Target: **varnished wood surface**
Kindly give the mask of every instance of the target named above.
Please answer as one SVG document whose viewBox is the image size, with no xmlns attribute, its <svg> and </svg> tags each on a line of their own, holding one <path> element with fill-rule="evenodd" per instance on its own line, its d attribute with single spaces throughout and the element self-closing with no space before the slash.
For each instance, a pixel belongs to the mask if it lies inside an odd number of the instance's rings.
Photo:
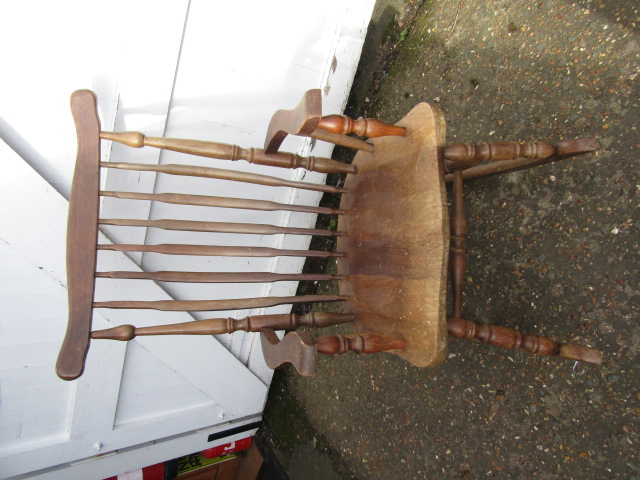
<svg viewBox="0 0 640 480">
<path fill-rule="evenodd" d="M 297 106 L 292 109 L 282 109 L 275 112 L 267 129 L 267 133 L 265 138 L 264 151 L 270 154 L 276 153 L 287 135 L 298 135 L 307 136 L 311 135 L 316 128 L 322 114 L 322 101 L 320 89 L 312 89 L 305 92 Z"/>
<path fill-rule="evenodd" d="M 114 168 L 126 170 L 141 171 L 149 171 L 173 175 L 189 176 L 224 180 L 262 185 L 276 187 L 281 187 L 298 188 L 306 190 L 319 191 L 329 193 L 346 193 L 345 189 L 328 185 L 318 184 L 289 180 L 265 175 L 207 167 L 177 164 L 156 165 L 132 163 L 110 162 L 100 162 L 100 166 L 106 168 Z"/>
<path fill-rule="evenodd" d="M 174 204 L 228 208 L 253 210 L 264 211 L 289 211 L 321 214 L 340 215 L 344 214 L 343 210 L 320 207 L 280 203 L 269 201 L 239 198 L 171 193 L 149 193 L 127 192 L 101 191 L 99 195 L 116 198 L 155 201 Z"/>
<path fill-rule="evenodd" d="M 129 132 L 100 132 L 100 138 L 118 142 L 134 148 L 139 148 L 147 146 L 189 154 L 203 157 L 234 161 L 241 160 L 256 164 L 290 169 L 299 168 L 322 173 L 355 173 L 354 166 L 323 157 L 304 157 L 291 153 L 279 153 L 267 154 L 261 149 L 249 148 L 245 149 L 238 146 L 216 142 L 158 137 L 147 137 L 140 132 L 127 131 Z"/>
<path fill-rule="evenodd" d="M 237 332 L 235 331 L 257 332 L 267 328 L 278 330 L 289 330 L 304 326 L 314 328 L 320 328 L 338 324 L 351 322 L 355 320 L 354 315 L 341 313 L 327 312 L 313 312 L 305 315 L 281 314 L 248 316 L 240 319 L 228 318 L 215 318 L 175 324 L 144 327 L 137 328 L 132 325 L 122 325 L 117 327 L 91 332 L 91 339 L 108 339 L 124 341 L 131 340 L 137 336 L 150 335 L 216 335 Z"/>
<path fill-rule="evenodd" d="M 359 139 L 340 134 L 330 132 L 322 129 L 316 128 L 321 121 L 322 107 L 321 90 L 313 89 L 305 92 L 301 100 L 295 108 L 289 110 L 283 109 L 276 111 L 271 119 L 265 140 L 264 153 L 275 154 L 287 135 L 295 135 L 306 136 L 355 149 L 367 151 L 373 151 L 372 145 Z"/>
<path fill-rule="evenodd" d="M 67 330 L 57 361 L 56 370 L 59 377 L 65 380 L 73 380 L 82 374 L 89 345 L 94 287 L 93 273 L 96 265 L 96 247 L 98 227 L 100 142 L 99 138 L 100 126 L 97 114 L 95 94 L 88 90 L 80 90 L 73 93 L 71 100 L 71 108 L 77 132 L 78 150 L 71 192 L 67 231 L 67 275 L 69 310 Z"/>
<path fill-rule="evenodd" d="M 364 137 L 375 138 L 392 135 L 397 136 L 404 136 L 406 132 L 404 128 L 395 125 L 391 125 L 376 119 L 361 117 L 355 120 L 345 115 L 329 115 L 321 117 L 317 128 L 336 134 L 345 134 L 354 133 L 359 136 Z"/>
<path fill-rule="evenodd" d="M 93 303 L 94 308 L 135 309 L 150 309 L 164 311 L 215 311 L 238 310 L 257 308 L 269 307 L 286 304 L 305 303 L 332 302 L 342 301 L 346 300 L 346 296 L 336 295 L 307 295 L 303 296 L 263 297 L 216 300 L 171 300 L 149 301 L 105 301 Z"/>
<path fill-rule="evenodd" d="M 391 338 L 371 333 L 363 333 L 361 334 L 335 335 L 328 335 L 320 337 L 315 340 L 317 352 L 329 355 L 344 354 L 350 351 L 357 353 L 373 354 L 393 350 L 400 350 L 406 347 L 403 339 L 399 338 Z"/>
<path fill-rule="evenodd" d="M 520 158 L 532 160 L 540 160 L 550 157 L 556 153 L 556 148 L 549 143 L 528 141 L 529 142 L 500 142 L 484 143 L 476 145 L 470 143 L 449 145 L 445 147 L 444 152 L 446 163 L 451 163 L 453 169 L 463 169 L 484 161 L 496 161 L 515 160 Z"/>
<path fill-rule="evenodd" d="M 533 167 L 565 158 L 595 151 L 599 149 L 600 145 L 597 139 L 592 137 L 588 137 L 558 142 L 554 147 L 555 151 L 553 155 L 544 157 L 540 157 L 533 155 L 529 157 L 520 157 L 510 160 L 500 160 L 489 163 L 473 166 L 463 171 L 463 180 L 468 180 L 478 178 L 484 176 L 496 174 Z M 454 175 L 448 174 L 445 178 L 447 182 L 452 181 Z"/>
<path fill-rule="evenodd" d="M 536 335 L 524 335 L 515 330 L 499 326 L 480 324 L 459 318 L 449 318 L 448 323 L 448 330 L 451 335 L 458 338 L 474 339 L 495 346 L 517 350 L 523 350 L 533 354 L 546 355 L 553 355 L 574 360 L 597 364 L 602 364 L 602 354 L 594 349 L 577 345 L 554 342 L 548 338 Z"/>
<path fill-rule="evenodd" d="M 444 187 L 442 149 L 444 143 L 445 127 L 442 112 L 425 104 L 418 104 L 398 125 L 406 128 L 406 136 L 374 138 L 375 153 L 359 152 L 353 161 L 358 167 L 358 174 L 348 176 L 345 183 L 350 193 L 342 198 L 341 208 L 347 212 L 339 221 L 339 229 L 348 232 L 348 236 L 338 238 L 338 251 L 347 253 L 347 257 L 338 259 L 338 273 L 346 276 L 340 283 L 341 294 L 350 296 L 345 310 L 357 314 L 357 329 L 391 338 L 402 338 L 406 343 L 405 349 L 393 351 L 415 365 L 423 367 L 440 363 L 446 356 L 447 335 L 445 301 L 449 243 L 449 223 Z"/>
<path fill-rule="evenodd" d="M 467 224 L 464 207 L 463 198 L 463 183 L 461 171 L 457 170 L 454 174 L 451 225 L 450 266 L 449 264 L 452 292 L 452 308 L 453 316 L 457 318 L 461 316 L 464 276 L 467 269 L 467 263 L 465 243 Z"/>
</svg>

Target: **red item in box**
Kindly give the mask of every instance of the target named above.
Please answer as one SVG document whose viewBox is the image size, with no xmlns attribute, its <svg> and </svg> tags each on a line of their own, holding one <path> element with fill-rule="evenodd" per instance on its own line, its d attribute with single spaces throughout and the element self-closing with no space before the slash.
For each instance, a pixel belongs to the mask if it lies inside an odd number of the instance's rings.
<svg viewBox="0 0 640 480">
<path fill-rule="evenodd" d="M 248 437 L 243 439 L 242 439 L 205 450 L 201 452 L 201 455 L 206 458 L 213 458 L 248 449 L 252 446 L 253 441 L 253 437 Z"/>
</svg>

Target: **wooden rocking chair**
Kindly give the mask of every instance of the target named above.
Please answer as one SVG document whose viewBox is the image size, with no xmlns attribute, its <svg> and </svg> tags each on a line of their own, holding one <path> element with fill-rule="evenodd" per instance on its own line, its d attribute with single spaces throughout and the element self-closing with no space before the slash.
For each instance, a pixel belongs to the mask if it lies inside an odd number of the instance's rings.
<svg viewBox="0 0 640 480">
<path fill-rule="evenodd" d="M 599 149 L 596 139 L 586 138 L 552 145 L 540 142 L 445 145 L 445 122 L 441 111 L 427 104 L 419 104 L 395 126 L 375 120 L 322 115 L 320 90 L 308 91 L 296 109 L 277 111 L 269 125 L 264 151 L 211 142 L 151 137 L 135 132 L 110 133 L 100 131 L 95 95 L 86 89 L 73 93 L 71 104 L 78 135 L 78 153 L 70 201 L 67 250 L 69 306 L 69 324 L 57 363 L 57 374 L 67 381 L 81 376 L 91 339 L 130 340 L 139 335 L 193 334 L 212 335 L 242 330 L 261 333 L 266 364 L 273 368 L 289 361 L 303 376 L 315 373 L 317 352 L 335 354 L 351 351 L 369 353 L 389 351 L 420 367 L 435 366 L 446 357 L 447 334 L 480 340 L 494 345 L 600 364 L 602 354 L 590 348 L 560 343 L 502 327 L 479 325 L 461 318 L 462 281 L 466 265 L 464 253 L 465 220 L 462 199 L 462 180 L 537 164 Z M 305 189 L 343 194 L 339 210 L 247 199 L 171 193 L 144 193 L 100 191 L 100 168 L 112 168 L 211 178 L 271 186 Z M 94 278 L 143 279 L 166 282 L 238 283 L 313 280 L 339 280 L 340 294 L 217 300 L 127 301 L 94 301 Z M 337 275 L 257 272 L 252 273 L 159 271 L 155 272 L 95 271 L 98 250 L 208 256 L 270 257 L 277 256 L 336 257 L 338 265 Z M 101 196 L 214 207 L 259 210 L 281 210 L 338 215 L 338 231 L 307 229 L 258 224 L 164 220 L 100 219 L 99 204 Z M 192 231 L 274 234 L 337 235 L 336 252 L 273 249 L 261 247 L 166 244 L 159 245 L 97 244 L 98 225 L 137 226 Z M 148 146 L 211 158 L 248 161 L 255 164 L 347 174 L 344 188 L 293 181 L 259 174 L 185 165 L 151 165 L 100 161 L 100 139 L 111 140 L 136 148 Z M 309 302 L 344 302 L 344 313 L 327 313 L 257 315 L 240 319 L 217 318 L 170 325 L 137 328 L 129 324 L 91 332 L 93 308 L 144 309 L 194 311 L 220 311 Z M 352 166 L 328 159 L 277 152 L 287 134 L 308 136 L 359 149 Z M 354 321 L 357 334 L 312 337 L 307 330 L 290 332 L 281 341 L 274 330 L 291 330 L 300 326 L 319 327 Z M 445 302 L 450 236 L 445 181 L 453 180 L 454 202 L 451 226 L 451 274 L 454 314 L 447 320 Z M 369 141 L 354 138 L 347 133 L 368 137 Z"/>
</svg>

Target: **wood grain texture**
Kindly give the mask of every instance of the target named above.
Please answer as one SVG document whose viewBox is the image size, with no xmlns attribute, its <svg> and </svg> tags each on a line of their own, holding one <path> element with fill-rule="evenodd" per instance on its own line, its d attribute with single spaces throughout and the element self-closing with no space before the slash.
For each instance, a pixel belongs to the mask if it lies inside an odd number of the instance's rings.
<svg viewBox="0 0 640 480">
<path fill-rule="evenodd" d="M 96 265 L 96 246 L 98 230 L 100 142 L 99 138 L 100 126 L 97 114 L 95 94 L 88 90 L 78 90 L 71 95 L 71 108 L 77 132 L 78 148 L 69 206 L 67 233 L 67 275 L 69 310 L 67 330 L 57 361 L 56 370 L 59 377 L 65 380 L 73 380 L 82 374 L 90 340 L 94 286 L 93 278 Z"/>
<path fill-rule="evenodd" d="M 233 145 L 216 142 L 160 137 L 148 137 L 139 132 L 130 131 L 126 132 L 100 132 L 101 138 L 117 142 L 135 148 L 147 146 L 203 157 L 234 161 L 243 160 L 253 164 L 293 169 L 299 168 L 322 173 L 355 173 L 355 167 L 351 165 L 342 163 L 328 158 L 311 156 L 305 157 L 291 153 L 279 153 L 267 154 L 262 149 L 248 148 L 242 148 L 237 145 Z"/>
<path fill-rule="evenodd" d="M 451 335 L 458 338 L 474 339 L 491 345 L 509 349 L 522 350 L 535 354 L 544 355 L 553 355 L 574 360 L 597 364 L 602 364 L 602 354 L 594 349 L 577 345 L 554 342 L 548 338 L 536 335 L 525 335 L 515 330 L 500 326 L 481 324 L 459 318 L 449 318 L 448 323 L 448 330 Z"/>
<path fill-rule="evenodd" d="M 426 104 L 419 104 L 398 124 L 406 129 L 406 136 L 374 138 L 375 153 L 359 152 L 354 159 L 359 174 L 347 176 L 345 184 L 350 193 L 342 198 L 341 209 L 348 212 L 339 219 L 339 229 L 348 232 L 348 236 L 338 238 L 337 251 L 348 253 L 346 257 L 338 259 L 338 273 L 346 277 L 340 284 L 340 292 L 350 297 L 345 306 L 347 312 L 356 314 L 358 330 L 392 338 L 402 338 L 406 343 L 404 350 L 392 351 L 419 367 L 439 364 L 446 356 L 447 335 L 445 299 L 449 243 L 449 222 L 444 188 L 442 148 L 445 138 L 445 123 L 441 112 Z"/>
<path fill-rule="evenodd" d="M 256 332 L 266 328 L 271 328 L 275 330 L 290 330 L 304 326 L 314 328 L 320 328 L 338 324 L 351 322 L 355 320 L 355 315 L 330 312 L 313 312 L 305 315 L 285 314 L 259 315 L 245 317 L 240 319 L 230 318 L 214 318 L 181 323 L 137 328 L 132 325 L 122 325 L 117 327 L 91 332 L 91 339 L 108 339 L 124 341 L 131 340 L 137 336 L 150 335 L 210 335 L 229 334 L 237 331 Z"/>
<path fill-rule="evenodd" d="M 276 187 L 280 187 L 299 188 L 305 190 L 319 191 L 327 193 L 346 193 L 345 189 L 328 185 L 308 183 L 284 179 L 272 176 L 207 167 L 178 164 L 155 165 L 132 163 L 110 162 L 100 162 L 100 166 L 104 168 L 114 168 L 126 170 L 141 171 L 150 171 L 165 174 L 209 178 Z"/>
<path fill-rule="evenodd" d="M 308 213 L 339 215 L 345 214 L 342 210 L 311 206 L 278 203 L 270 201 L 228 197 L 222 197 L 199 195 L 171 193 L 147 193 L 129 192 L 101 191 L 99 195 L 122 199 L 144 200 L 175 204 L 224 208 L 241 209 L 264 211 L 290 211 Z"/>
</svg>

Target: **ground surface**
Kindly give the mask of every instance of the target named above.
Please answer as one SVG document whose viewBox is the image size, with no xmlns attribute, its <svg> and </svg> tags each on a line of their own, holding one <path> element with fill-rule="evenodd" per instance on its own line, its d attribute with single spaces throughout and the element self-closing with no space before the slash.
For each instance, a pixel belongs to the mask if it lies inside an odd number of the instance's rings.
<svg viewBox="0 0 640 480">
<path fill-rule="evenodd" d="M 292 478 L 418 479 L 423 478 L 640 478 L 639 259 L 640 47 L 640 5 L 634 1 L 433 0 L 424 2 L 379 1 L 363 55 L 348 113 L 396 121 L 421 100 L 437 105 L 446 113 L 448 143 L 508 140 L 559 140 L 596 135 L 603 146 L 599 152 L 534 169 L 465 183 L 469 261 L 463 311 L 466 319 L 513 327 L 600 348 L 606 361 L 599 367 L 508 351 L 451 339 L 448 360 L 436 369 L 418 369 L 391 355 L 321 357 L 317 376 L 305 379 L 288 370 L 275 376 L 266 413 L 263 435 L 271 441 Z"/>
</svg>

